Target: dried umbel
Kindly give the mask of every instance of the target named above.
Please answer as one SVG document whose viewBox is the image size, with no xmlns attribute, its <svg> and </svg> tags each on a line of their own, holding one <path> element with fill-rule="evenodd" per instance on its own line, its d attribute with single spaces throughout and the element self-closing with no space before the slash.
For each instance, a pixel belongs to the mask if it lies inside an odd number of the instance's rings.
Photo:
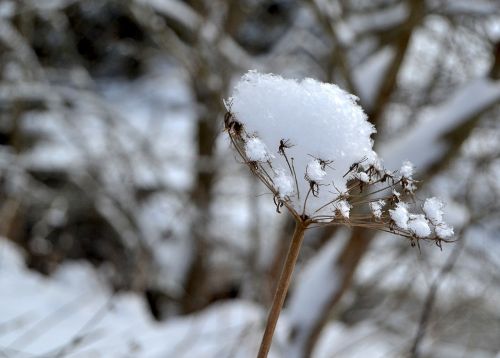
<svg viewBox="0 0 500 358">
<path fill-rule="evenodd" d="M 334 225 L 360 226 L 393 233 L 407 238 L 414 244 L 421 240 L 434 240 L 438 246 L 452 236 L 453 230 L 442 219 L 442 204 L 435 198 L 426 200 L 422 211 L 415 199 L 416 182 L 413 178 L 413 165 L 405 161 L 399 171 L 391 172 L 383 168 L 372 146 L 370 135 L 375 131 L 354 97 L 334 85 L 320 83 L 309 78 L 300 83 L 277 76 L 248 72 L 237 85 L 233 96 L 226 103 L 225 127 L 236 150 L 251 170 L 272 192 L 277 211 L 281 212 L 281 207 L 286 207 L 296 219 L 311 227 Z"/>
<path fill-rule="evenodd" d="M 274 330 L 291 278 L 305 230 L 309 228 L 333 225 L 344 225 L 354 227 L 363 227 L 392 233 L 407 238 L 413 247 L 419 244 L 419 240 L 433 240 L 439 247 L 453 235 L 453 229 L 443 221 L 442 203 L 436 198 L 427 199 L 421 209 L 415 199 L 416 182 L 413 178 L 413 165 L 405 161 L 399 171 L 391 172 L 383 168 L 377 155 L 373 150 L 371 135 L 376 131 L 357 102 L 357 98 L 334 85 L 321 83 L 311 79 L 306 79 L 300 82 L 284 79 L 278 76 L 250 71 L 239 81 L 231 98 L 226 103 L 225 128 L 235 149 L 252 172 L 272 193 L 277 212 L 285 208 L 292 214 L 296 222 L 296 228 L 273 302 L 258 357 L 266 357 L 269 350 Z"/>
</svg>

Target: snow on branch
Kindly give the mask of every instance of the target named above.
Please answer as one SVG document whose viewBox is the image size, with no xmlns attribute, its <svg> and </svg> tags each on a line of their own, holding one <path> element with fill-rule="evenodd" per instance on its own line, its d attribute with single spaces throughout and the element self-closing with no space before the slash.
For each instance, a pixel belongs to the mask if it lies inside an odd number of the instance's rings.
<svg viewBox="0 0 500 358">
<path fill-rule="evenodd" d="M 361 102 L 368 110 L 373 108 L 376 100 L 376 97 L 385 78 L 388 69 L 394 58 L 395 53 L 393 48 L 389 47 L 384 47 L 376 53 L 368 58 L 365 62 L 361 63 L 353 72 L 353 78 L 356 88 L 361 99 Z"/>
<path fill-rule="evenodd" d="M 404 134 L 395 138 L 380 147 L 379 152 L 384 159 L 384 163 L 390 168 L 395 168 L 404 160 L 411 158 L 416 167 L 422 170 L 429 167 L 439 159 L 448 147 L 445 136 L 469 120 L 500 101 L 500 81 L 493 81 L 487 78 L 480 78 L 466 84 L 445 102 L 428 113 Z"/>
</svg>

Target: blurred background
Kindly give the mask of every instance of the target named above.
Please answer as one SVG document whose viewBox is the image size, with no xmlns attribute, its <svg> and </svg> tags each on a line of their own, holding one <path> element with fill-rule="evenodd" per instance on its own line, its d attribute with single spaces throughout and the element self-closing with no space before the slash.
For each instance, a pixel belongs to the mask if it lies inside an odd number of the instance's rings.
<svg viewBox="0 0 500 358">
<path fill-rule="evenodd" d="M 0 357 L 255 357 L 276 278 L 294 225 L 287 213 L 277 214 L 271 198 L 238 160 L 223 132 L 223 104 L 236 80 L 250 68 L 294 78 L 310 77 L 338 85 L 360 97 L 360 103 L 378 129 L 374 145 L 389 169 L 397 169 L 406 158 L 415 163 L 421 197 L 437 196 L 447 203 L 445 219 L 455 226 L 456 242 L 439 248 L 423 241 L 419 250 L 403 238 L 361 230 L 327 228 L 308 232 L 270 355 L 275 357 L 500 357 L 500 3 L 496 0 L 184 0 L 0 0 Z"/>
</svg>

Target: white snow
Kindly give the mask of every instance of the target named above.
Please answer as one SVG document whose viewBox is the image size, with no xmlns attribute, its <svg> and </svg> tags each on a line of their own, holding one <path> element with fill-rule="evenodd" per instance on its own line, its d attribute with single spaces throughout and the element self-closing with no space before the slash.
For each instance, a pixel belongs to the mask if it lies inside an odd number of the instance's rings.
<svg viewBox="0 0 500 358">
<path fill-rule="evenodd" d="M 444 223 L 439 223 L 441 224 L 436 225 L 435 229 L 436 235 L 440 238 L 445 239 L 453 236 L 454 235 L 454 231 L 453 228 L 448 225 Z"/>
<path fill-rule="evenodd" d="M 385 204 L 385 201 L 383 200 L 379 200 L 374 202 L 369 203 L 370 208 L 375 218 L 380 219 L 382 215 L 382 209 Z"/>
<path fill-rule="evenodd" d="M 261 139 L 272 153 L 277 153 L 281 140 L 289 140 L 294 146 L 285 150 L 288 158 L 293 158 L 300 192 L 291 198 L 293 204 L 299 212 L 303 206 L 303 200 L 310 187 L 305 177 L 307 167 L 312 157 L 325 162 L 334 161 L 329 165 L 324 166 L 325 175 L 321 179 L 327 184 L 319 187 L 319 197 L 309 196 L 306 214 L 310 214 L 333 199 L 330 188 L 334 184 L 341 192 L 346 190 L 346 180 L 343 175 L 354 162 L 358 162 L 364 157 L 374 158 L 370 135 L 376 131 L 367 120 L 366 114 L 356 102 L 358 98 L 331 84 L 322 83 L 309 78 L 299 81 L 284 78 L 271 74 L 261 74 L 255 71 L 249 71 L 236 85 L 232 97 L 226 102 L 231 104 L 229 109 L 244 126 L 247 132 Z M 289 171 L 285 158 L 280 154 L 271 160 L 273 168 Z"/>
<path fill-rule="evenodd" d="M 349 218 L 350 214 L 351 205 L 345 200 L 340 200 L 339 202 L 335 204 L 336 209 L 342 217 L 347 218 Z"/>
<path fill-rule="evenodd" d="M 435 197 L 431 197 L 433 198 L 427 198 L 424 203 L 423 208 L 423 210 L 427 218 L 435 225 L 442 223 L 443 219 L 443 213 L 442 209 L 444 205 L 441 200 Z"/>
<path fill-rule="evenodd" d="M 389 213 L 391 218 L 398 227 L 404 230 L 408 229 L 408 226 L 409 214 L 405 203 L 396 203 L 396 208 L 392 210 L 393 209 L 389 210 Z"/>
<path fill-rule="evenodd" d="M 413 164 L 409 161 L 404 161 L 400 169 L 400 173 L 403 177 L 408 178 L 412 178 L 413 174 L 414 168 Z"/>
<path fill-rule="evenodd" d="M 320 160 L 314 160 L 310 162 L 309 162 L 306 169 L 307 177 L 311 180 L 315 181 L 319 181 L 323 180 L 327 173 L 326 172 L 322 167 L 319 161 Z"/>
<path fill-rule="evenodd" d="M 399 343 L 395 334 L 389 334 L 380 328 L 380 326 L 366 320 L 362 320 L 353 325 L 344 323 L 340 320 L 334 320 L 327 324 L 322 333 L 314 350 L 312 357 L 317 358 L 363 358 L 367 357 L 372 358 L 385 358 L 394 356 L 395 347 Z M 345 330 L 348 326 L 349 335 L 345 335 Z"/>
<path fill-rule="evenodd" d="M 426 199 L 423 206 L 423 210 L 427 218 L 435 227 L 435 232 L 438 237 L 443 239 L 451 237 L 454 235 L 453 227 L 444 222 L 443 217 L 443 210 L 444 205 L 442 201 L 434 196 L 430 198 Z"/>
<path fill-rule="evenodd" d="M 281 198 L 283 199 L 288 196 L 288 197 L 294 194 L 294 182 L 292 177 L 286 174 L 284 170 L 280 169 L 276 171 L 276 175 L 274 176 L 273 181 L 275 188 L 278 192 Z"/>
<path fill-rule="evenodd" d="M 258 138 L 252 137 L 247 140 L 245 144 L 245 152 L 249 160 L 253 161 L 264 162 L 272 158 L 265 144 Z"/>
<path fill-rule="evenodd" d="M 358 172 L 360 173 L 356 173 L 355 177 L 361 181 L 365 183 L 369 183 L 370 181 L 368 174 L 364 172 Z"/>
<path fill-rule="evenodd" d="M 15 357 L 49 356 L 96 357 L 212 357 L 228 356 L 244 358 L 255 355 L 260 334 L 260 325 L 265 313 L 262 308 L 250 302 L 238 300 L 213 305 L 197 314 L 183 317 L 174 317 L 160 323 L 154 321 L 147 310 L 144 300 L 138 295 L 128 293 L 112 294 L 99 280 L 99 275 L 89 264 L 81 262 L 63 265 L 52 277 L 46 277 L 25 268 L 17 247 L 0 237 L 0 283 L 2 290 L 0 297 L 0 310 L 1 324 L 0 347 L 4 356 Z M 277 340 L 282 340 L 281 325 L 278 325 Z M 272 352 L 271 357 L 277 356 Z"/>
<path fill-rule="evenodd" d="M 424 215 L 420 214 L 409 214 L 408 228 L 413 234 L 419 238 L 424 238 L 428 237 L 431 233 L 431 230 L 429 224 Z"/>
<path fill-rule="evenodd" d="M 372 167 L 378 171 L 382 172 L 384 169 L 383 165 L 383 161 L 378 155 L 375 151 L 373 151 L 366 156 L 366 160 L 359 164 L 366 170 L 370 167 Z"/>
</svg>

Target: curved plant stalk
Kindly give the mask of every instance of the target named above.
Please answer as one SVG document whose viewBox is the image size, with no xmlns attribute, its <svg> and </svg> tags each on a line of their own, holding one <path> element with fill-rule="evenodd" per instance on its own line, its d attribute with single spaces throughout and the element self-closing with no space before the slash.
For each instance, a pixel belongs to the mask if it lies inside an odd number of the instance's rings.
<svg viewBox="0 0 500 358">
<path fill-rule="evenodd" d="M 296 220 L 295 228 L 279 280 L 278 281 L 271 308 L 268 315 L 266 326 L 257 357 L 260 358 L 266 358 L 271 346 L 274 333 L 280 313 L 282 309 L 290 284 L 295 265 L 297 260 L 308 223 L 308 221 Z"/>
</svg>

